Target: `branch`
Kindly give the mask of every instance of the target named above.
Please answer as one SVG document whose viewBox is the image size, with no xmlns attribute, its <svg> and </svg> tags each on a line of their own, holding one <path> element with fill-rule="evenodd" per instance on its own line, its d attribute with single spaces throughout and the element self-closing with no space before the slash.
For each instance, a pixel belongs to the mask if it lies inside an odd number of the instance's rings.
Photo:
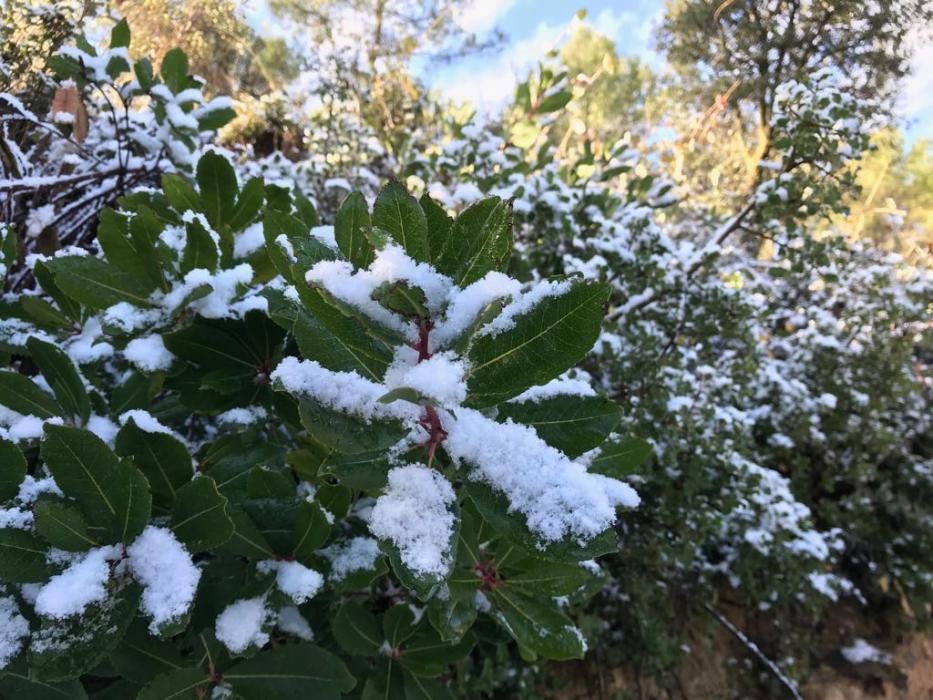
<svg viewBox="0 0 933 700">
<path fill-rule="evenodd" d="M 781 684 L 787 689 L 794 700 L 804 700 L 798 689 L 797 684 L 783 673 L 780 668 L 761 651 L 757 645 L 720 613 L 704 602 L 703 608 L 718 622 L 746 647 L 758 660 L 762 662 Z"/>
<path fill-rule="evenodd" d="M 740 212 L 724 224 L 716 231 L 711 239 L 688 266 L 684 274 L 687 281 L 702 266 L 704 257 L 710 252 L 712 248 L 721 245 L 726 238 L 739 228 L 744 220 L 756 208 L 756 200 L 753 194 Z M 657 298 L 657 294 L 650 288 L 640 294 L 630 298 L 627 303 L 619 307 L 607 316 L 607 320 L 612 320 L 653 303 Z"/>
</svg>

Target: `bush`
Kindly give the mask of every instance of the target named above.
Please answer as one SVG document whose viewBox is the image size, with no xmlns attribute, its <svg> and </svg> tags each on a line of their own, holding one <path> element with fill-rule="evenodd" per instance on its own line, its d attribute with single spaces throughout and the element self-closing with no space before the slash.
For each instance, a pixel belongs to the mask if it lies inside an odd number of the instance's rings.
<svg viewBox="0 0 933 700">
<path fill-rule="evenodd" d="M 232 116 L 223 97 L 205 102 L 181 52 L 168 52 L 157 78 L 146 60 L 128 61 L 129 28 L 120 23 L 102 52 L 83 42 L 54 57 L 55 87 L 89 112 L 85 139 L 67 118 L 40 119 L 10 95 L 2 143 L 20 165 L 1 182 L 0 270 L 7 290 L 0 309 L 0 695 L 85 697 L 335 697 L 534 696 L 552 681 L 546 661 L 582 658 L 595 645 L 603 658 L 662 674 L 678 663 L 689 629 L 726 599 L 774 629 L 760 649 L 781 661 L 782 684 L 806 673 L 808 636 L 844 601 L 884 613 L 891 629 L 926 623 L 931 599 L 927 503 L 931 487 L 928 366 L 930 272 L 843 240 L 830 228 L 856 187 L 854 161 L 865 148 L 873 104 L 852 99 L 838 77 L 823 72 L 780 89 L 771 126 L 779 158 L 765 165 L 753 192 L 728 215 L 689 201 L 631 141 L 558 156 L 548 142 L 554 118 L 573 96 L 565 74 L 545 68 L 520 87 L 515 107 L 501 123 L 450 120 L 404 168 L 387 155 L 370 170 L 365 150 L 321 154 L 300 162 L 209 145 L 213 131 Z M 77 147 L 96 156 L 80 163 L 59 156 Z"/>
</svg>

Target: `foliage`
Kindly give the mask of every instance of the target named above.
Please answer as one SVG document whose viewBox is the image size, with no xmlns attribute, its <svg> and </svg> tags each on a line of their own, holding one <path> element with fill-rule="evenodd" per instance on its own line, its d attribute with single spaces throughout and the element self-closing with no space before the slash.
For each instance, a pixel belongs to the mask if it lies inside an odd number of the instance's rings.
<svg viewBox="0 0 933 700">
<path fill-rule="evenodd" d="M 885 113 L 836 70 L 812 71 L 775 84 L 767 118 L 768 154 L 750 187 L 722 183 L 728 197 L 704 200 L 663 157 L 666 146 L 616 134 L 600 114 L 639 86 L 580 79 L 573 52 L 541 65 L 519 85 L 514 104 L 497 120 L 441 108 L 389 149 L 351 92 L 335 89 L 306 110 L 288 93 L 264 101 L 272 126 L 302 124 L 301 144 L 263 143 L 267 116 L 256 116 L 258 142 L 204 146 L 229 114 L 225 99 L 205 102 L 181 52 L 168 52 L 156 79 L 143 61 L 128 63 L 129 26 L 120 22 L 103 51 L 81 41 L 52 58 L 48 84 L 87 105 L 87 138 L 77 139 L 78 120 L 40 119 L 13 96 L 5 123 L 27 125 L 3 140 L 21 169 L 6 172 L 0 262 L 7 288 L 0 311 L 0 546 L 0 695 L 29 697 L 40 684 L 71 697 L 163 697 L 231 694 L 236 697 L 538 697 L 553 681 L 548 661 L 579 658 L 595 647 L 600 663 L 626 661 L 660 677 L 678 664 L 688 633 L 726 601 L 770 633 L 755 641 L 787 685 L 806 674 L 818 624 L 855 605 L 891 632 L 928 623 L 931 603 L 930 553 L 930 270 L 847 238 L 848 208 L 862 199 L 860 165 L 873 162 L 871 133 Z M 115 180 L 101 165 L 147 168 L 139 181 Z M 80 236 L 44 217 L 83 211 Z M 66 146 L 95 154 L 85 165 L 54 158 Z M 337 62 L 319 74 L 319 88 L 345 81 Z M 774 679 L 753 677 L 752 694 L 767 694 Z"/>
</svg>

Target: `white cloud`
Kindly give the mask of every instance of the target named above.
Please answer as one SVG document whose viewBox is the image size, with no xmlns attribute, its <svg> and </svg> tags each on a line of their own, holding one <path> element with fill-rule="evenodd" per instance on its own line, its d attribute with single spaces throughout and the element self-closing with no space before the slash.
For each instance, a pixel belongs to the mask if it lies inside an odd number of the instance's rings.
<svg viewBox="0 0 933 700">
<path fill-rule="evenodd" d="M 909 119 L 916 119 L 928 121 L 933 117 L 933 71 L 929 70 L 933 63 L 933 42 L 923 41 L 918 31 L 910 40 L 914 53 L 911 64 L 911 73 L 905 81 L 900 103 L 901 112 Z"/>
<path fill-rule="evenodd" d="M 517 0 L 473 0 L 471 2 L 459 10 L 455 19 L 458 25 L 464 30 L 468 32 L 480 34 L 492 29 L 497 23 L 515 4 Z"/>
<path fill-rule="evenodd" d="M 494 111 L 510 100 L 520 79 L 524 79 L 536 63 L 544 58 L 546 53 L 560 44 L 566 32 L 566 27 L 539 22 L 532 35 L 509 46 L 503 52 L 484 59 L 470 59 L 458 65 L 456 69 L 444 73 L 433 82 L 445 96 L 459 102 L 468 101 L 482 111 Z"/>
</svg>

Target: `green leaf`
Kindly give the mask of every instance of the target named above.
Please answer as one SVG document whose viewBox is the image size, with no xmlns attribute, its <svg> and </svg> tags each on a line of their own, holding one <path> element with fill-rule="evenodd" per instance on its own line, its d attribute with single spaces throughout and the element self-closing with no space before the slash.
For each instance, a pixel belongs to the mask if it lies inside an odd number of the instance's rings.
<svg viewBox="0 0 933 700">
<path fill-rule="evenodd" d="M 404 282 L 384 283 L 372 293 L 372 298 L 387 309 L 410 319 L 425 320 L 429 318 L 425 294 L 420 288 L 411 286 Z"/>
<path fill-rule="evenodd" d="M 181 264 L 181 272 L 185 274 L 196 268 L 206 269 L 212 272 L 216 270 L 218 264 L 219 254 L 216 244 L 214 240 L 198 219 L 194 219 L 186 224 L 186 243 L 183 253 Z"/>
<path fill-rule="evenodd" d="M 372 420 L 365 422 L 360 418 L 333 410 L 311 399 L 300 399 L 301 423 L 316 440 L 339 452 L 347 454 L 356 454 L 388 449 L 400 441 L 408 432 L 401 422 L 396 420 Z"/>
<path fill-rule="evenodd" d="M 43 290 L 53 299 L 66 317 L 73 320 L 77 320 L 81 318 L 81 306 L 62 291 L 55 282 L 54 275 L 44 261 L 37 261 L 33 270 L 33 274 Z"/>
<path fill-rule="evenodd" d="M 120 269 L 97 258 L 89 256 L 68 256 L 51 260 L 46 263 L 54 276 L 57 286 L 72 299 L 87 307 L 97 310 L 102 310 L 120 302 L 126 302 L 139 307 L 151 307 L 148 290 L 140 282 L 138 277 Z"/>
<path fill-rule="evenodd" d="M 400 603 L 394 605 L 386 611 L 383 617 L 382 626 L 385 640 L 392 649 L 399 649 L 403 643 L 414 634 L 416 626 L 414 614 L 408 604 Z"/>
<path fill-rule="evenodd" d="M 390 235 L 414 261 L 430 262 L 430 252 L 428 248 L 428 233 L 426 217 L 417 200 L 409 194 L 400 183 L 393 181 L 386 185 L 378 195 L 374 205 L 372 224 Z"/>
<path fill-rule="evenodd" d="M 135 683 L 146 684 L 158 675 L 182 668 L 186 663 L 184 658 L 173 645 L 153 637 L 148 631 L 148 625 L 140 617 L 135 617 L 123 639 L 110 655 L 109 660 L 120 675 Z"/>
<path fill-rule="evenodd" d="M 357 683 L 338 657 L 314 645 L 308 644 L 293 644 L 262 652 L 253 658 L 237 664 L 224 672 L 224 678 L 244 700 L 306 700 L 311 697 L 317 700 L 338 700 L 341 694 L 351 690 Z"/>
<path fill-rule="evenodd" d="M 362 319 L 345 314 L 323 289 L 302 287 L 299 282 L 299 292 L 306 311 L 299 312 L 295 320 L 294 333 L 303 357 L 318 361 L 322 366 L 335 371 L 356 371 L 365 377 L 380 381 L 392 360 L 392 351 L 387 343 L 371 335 Z"/>
<path fill-rule="evenodd" d="M 360 192 L 351 192 L 343 201 L 336 215 L 335 226 L 335 237 L 339 248 L 344 257 L 353 264 L 356 269 L 367 268 L 374 258 L 373 251 L 368 238 L 368 234 L 371 228 L 371 220 L 366 200 Z"/>
<path fill-rule="evenodd" d="M 369 674 L 361 696 L 361 700 L 394 700 L 398 698 L 408 700 L 405 687 L 405 672 L 399 664 L 389 659 L 378 659 L 374 668 Z"/>
<path fill-rule="evenodd" d="M 574 458 L 600 445 L 616 427 L 621 419 L 622 411 L 618 405 L 603 397 L 589 396 L 557 396 L 536 401 L 512 402 L 502 404 L 496 417 L 501 423 L 510 418 L 514 421 L 534 428 L 540 438 L 552 446 L 562 451 L 570 458 Z"/>
<path fill-rule="evenodd" d="M 611 290 L 606 284 L 576 283 L 566 293 L 542 299 L 526 313 L 516 316 L 514 328 L 475 338 L 469 352 L 471 367 L 468 383 L 468 405 L 479 408 L 494 405 L 539 384 L 544 384 L 575 364 L 590 352 L 600 332 L 604 306 Z"/>
<path fill-rule="evenodd" d="M 295 543 L 292 553 L 295 559 L 304 562 L 310 562 L 314 556 L 314 552 L 324 546 L 330 533 L 331 528 L 330 523 L 322 507 L 316 502 L 308 502 L 304 501 L 299 504 L 298 509 L 294 539 Z"/>
<path fill-rule="evenodd" d="M 31 379 L 13 370 L 0 371 L 0 404 L 24 415 L 33 415 L 39 418 L 45 419 L 63 415 L 63 411 L 54 398 L 43 390 Z"/>
<path fill-rule="evenodd" d="M 187 86 L 188 74 L 188 60 L 186 54 L 179 48 L 173 48 L 166 53 L 161 63 L 160 72 L 162 79 L 172 92 L 176 94 L 183 90 Z"/>
<path fill-rule="evenodd" d="M 498 534 L 509 539 L 527 551 L 534 552 L 541 558 L 556 562 L 575 563 L 617 551 L 618 541 L 615 531 L 610 528 L 603 533 L 581 543 L 571 538 L 542 546 L 538 537 L 528 528 L 524 516 L 512 510 L 507 498 L 483 483 L 468 480 L 465 484 L 467 492 L 484 520 Z"/>
<path fill-rule="evenodd" d="M 449 690 L 436 679 L 419 677 L 405 671 L 402 674 L 405 696 L 405 700 L 452 700 L 453 696 Z"/>
<path fill-rule="evenodd" d="M 16 496 L 27 472 L 27 462 L 22 452 L 13 442 L 0 438 L 0 502 L 10 500 Z"/>
<path fill-rule="evenodd" d="M 496 197 L 489 197 L 473 204 L 463 211 L 454 222 L 440 249 L 434 252 L 435 264 L 440 271 L 452 277 L 456 285 L 463 288 L 493 270 L 503 270 L 507 264 L 512 250 L 511 225 L 511 205 Z"/>
<path fill-rule="evenodd" d="M 542 99 L 535 110 L 535 114 L 546 114 L 560 110 L 568 104 L 572 98 L 572 93 L 569 91 L 558 91 Z"/>
<path fill-rule="evenodd" d="M 308 230 L 320 225 L 320 219 L 316 210 L 313 204 L 303 192 L 302 190 L 296 187 L 292 190 L 294 197 L 294 203 L 296 212 L 298 217 Z"/>
<path fill-rule="evenodd" d="M 220 129 L 231 121 L 236 117 L 236 113 L 232 108 L 226 107 L 213 107 L 208 112 L 199 111 L 198 122 L 198 129 L 201 131 L 214 131 Z"/>
<path fill-rule="evenodd" d="M 82 615 L 69 617 L 59 620 L 43 619 L 41 628 L 33 634 L 33 643 L 30 649 L 30 665 L 36 677 L 48 681 L 60 681 L 80 676 L 88 672 L 105 659 L 120 641 L 134 617 L 139 601 L 141 590 L 137 585 L 130 583 L 118 589 L 112 590 L 107 598 L 101 602 L 89 605 Z"/>
<path fill-rule="evenodd" d="M 49 573 L 46 561 L 47 546 L 28 532 L 22 530 L 10 528 L 0 528 L 0 580 L 11 583 L 25 583 L 43 581 L 47 578 Z"/>
<path fill-rule="evenodd" d="M 143 257 L 143 251 L 138 250 L 135 242 L 130 232 L 130 218 L 109 208 L 104 208 L 101 212 L 97 235 L 100 245 L 106 256 L 108 263 L 123 272 L 128 273 L 138 280 L 143 280 L 148 278 L 147 264 Z M 151 291 L 156 285 L 151 285 L 146 291 Z"/>
<path fill-rule="evenodd" d="M 228 500 L 220 494 L 212 477 L 202 475 L 178 489 L 172 510 L 171 527 L 176 536 L 192 552 L 205 551 L 219 547 L 228 541 L 234 534 L 234 524 L 228 512 Z"/>
<path fill-rule="evenodd" d="M 357 656 L 376 656 L 385 639 L 382 629 L 374 615 L 360 604 L 353 601 L 346 601 L 340 608 L 332 624 L 332 632 L 337 642 L 346 653 Z"/>
<path fill-rule="evenodd" d="M 289 499 L 264 497 L 266 498 L 249 498 L 242 501 L 238 504 L 256 526 L 257 530 L 268 543 L 277 558 L 290 556 L 294 547 L 294 533 L 297 529 L 298 507 L 302 500 L 296 497 Z"/>
<path fill-rule="evenodd" d="M 379 449 L 367 452 L 351 454 L 342 454 L 328 447 L 328 453 L 320 465 L 319 470 L 320 474 L 334 476 L 343 486 L 353 489 L 367 491 L 373 491 L 381 488 L 386 484 L 387 474 L 391 467 L 387 453 L 385 449 Z"/>
<path fill-rule="evenodd" d="M 155 81 L 153 67 L 151 61 L 148 57 L 144 57 L 134 63 L 134 69 L 137 81 L 139 85 L 139 91 L 146 92 L 151 88 Z"/>
<path fill-rule="evenodd" d="M 431 627 L 424 627 L 413 637 L 406 642 L 403 648 L 400 660 L 402 665 L 409 671 L 417 676 L 428 677 L 434 677 L 439 676 L 448 671 L 450 666 L 467 656 L 475 645 L 475 641 L 471 635 L 466 635 L 457 642 L 447 642 L 441 639 Z"/>
<path fill-rule="evenodd" d="M 577 564 L 550 562 L 533 557 L 524 557 L 514 562 L 508 562 L 499 567 L 498 572 L 505 580 L 505 586 L 510 590 L 516 590 L 533 597 L 543 598 L 570 595 L 579 590 L 586 582 L 592 578 L 592 574 Z"/>
<path fill-rule="evenodd" d="M 223 225 L 229 221 L 238 195 L 238 186 L 235 172 L 232 166 L 225 157 L 213 152 L 206 152 L 197 163 L 196 176 L 200 191 L 205 215 L 211 226 L 224 238 L 222 231 Z"/>
<path fill-rule="evenodd" d="M 158 288 L 168 292 L 156 248 L 156 244 L 164 228 L 164 224 L 150 207 L 140 205 L 137 210 L 129 225 L 130 235 L 139 259 L 142 277 L 148 280 L 147 290 Z"/>
<path fill-rule="evenodd" d="M 566 660 L 584 657 L 586 646 L 581 634 L 571 621 L 558 607 L 555 603 L 501 588 L 490 591 L 489 597 L 495 609 L 495 617 L 511 636 L 522 646 L 546 658 L 557 660 Z"/>
<path fill-rule="evenodd" d="M 227 552 L 251 559 L 275 559 L 277 555 L 272 546 L 250 516 L 239 507 L 229 506 L 228 513 L 234 524 L 234 535 L 222 546 Z"/>
<path fill-rule="evenodd" d="M 122 19 L 115 24 L 111 31 L 110 45 L 110 49 L 125 47 L 130 46 L 131 34 L 129 26 L 125 19 Z"/>
<path fill-rule="evenodd" d="M 177 490 L 189 482 L 193 476 L 191 458 L 185 445 L 172 435 L 160 432 L 150 432 L 140 429 L 133 418 L 129 418 L 116 436 L 115 450 L 118 455 L 125 457 L 132 457 L 135 465 L 140 469 L 149 481 L 155 503 L 167 508 L 173 503 Z"/>
<path fill-rule="evenodd" d="M 470 630 L 478 614 L 474 597 L 478 586 L 478 578 L 476 584 L 471 583 L 464 585 L 458 584 L 453 578 L 447 582 L 451 593 L 446 600 L 434 599 L 428 605 L 428 619 L 442 640 L 449 642 L 458 641 Z"/>
<path fill-rule="evenodd" d="M 262 178 L 255 177 L 247 181 L 240 192 L 229 222 L 230 229 L 235 232 L 244 229 L 255 221 L 262 207 L 264 199 L 264 186 Z"/>
<path fill-rule="evenodd" d="M 199 470 L 210 475 L 216 481 L 218 488 L 223 495 L 234 500 L 246 495 L 249 474 L 253 466 L 266 463 L 273 464 L 281 463 L 284 459 L 284 449 L 266 441 L 260 432 L 254 429 L 249 429 L 241 432 L 222 436 L 205 446 L 199 454 Z"/>
<path fill-rule="evenodd" d="M 250 312 L 245 319 L 210 319 L 198 318 L 186 328 L 163 335 L 164 344 L 172 353 L 201 367 L 213 371 L 233 369 L 241 371 L 253 379 L 260 370 L 269 371 L 278 361 L 285 332 L 261 312 Z M 252 391 L 256 387 L 250 382 Z"/>
<path fill-rule="evenodd" d="M 194 700 L 203 697 L 201 690 L 210 685 L 211 680 L 205 671 L 199 668 L 180 668 L 162 674 L 154 678 L 149 684 L 144 687 L 137 697 L 137 700 Z"/>
<path fill-rule="evenodd" d="M 64 503 L 51 501 L 40 501 L 35 508 L 35 525 L 39 535 L 49 542 L 52 546 L 62 550 L 73 552 L 84 552 L 98 544 L 88 533 L 88 526 L 87 522 L 78 509 Z"/>
<path fill-rule="evenodd" d="M 427 222 L 429 249 L 432 255 L 432 260 L 436 263 L 439 253 L 445 245 L 449 235 L 453 220 L 447 213 L 444 208 L 432 199 L 426 192 L 419 201 Z"/>
<path fill-rule="evenodd" d="M 628 437 L 616 442 L 612 442 L 605 444 L 590 464 L 588 471 L 605 475 L 614 478 L 622 478 L 632 475 L 650 459 L 653 453 L 653 449 L 648 441 L 635 437 Z"/>
<path fill-rule="evenodd" d="M 44 299 L 36 296 L 27 296 L 19 298 L 19 304 L 32 320 L 38 325 L 42 327 L 49 327 L 57 329 L 72 329 L 74 324 L 60 311 Z"/>
<path fill-rule="evenodd" d="M 27 339 L 27 347 L 31 356 L 54 393 L 59 404 L 70 416 L 79 418 L 82 423 L 87 421 L 91 411 L 90 401 L 83 381 L 72 361 L 61 349 L 34 336 Z"/>
<path fill-rule="evenodd" d="M 199 196 L 187 179 L 179 174 L 165 173 L 161 177 L 162 189 L 171 206 L 178 212 L 192 211 L 201 213 L 201 201 Z"/>
<path fill-rule="evenodd" d="M 42 459 L 65 495 L 76 500 L 80 509 L 90 525 L 104 530 L 99 539 L 104 543 L 128 542 L 141 532 L 147 521 L 152 507 L 148 483 L 142 473 L 133 465 L 122 463 L 100 438 L 85 430 L 47 424 L 41 450 Z"/>
<path fill-rule="evenodd" d="M 73 680 L 56 683 L 44 682 L 33 677 L 25 661 L 18 661 L 5 668 L 0 678 L 0 697 L 18 700 L 87 700 L 87 695 L 80 681 Z"/>
</svg>

